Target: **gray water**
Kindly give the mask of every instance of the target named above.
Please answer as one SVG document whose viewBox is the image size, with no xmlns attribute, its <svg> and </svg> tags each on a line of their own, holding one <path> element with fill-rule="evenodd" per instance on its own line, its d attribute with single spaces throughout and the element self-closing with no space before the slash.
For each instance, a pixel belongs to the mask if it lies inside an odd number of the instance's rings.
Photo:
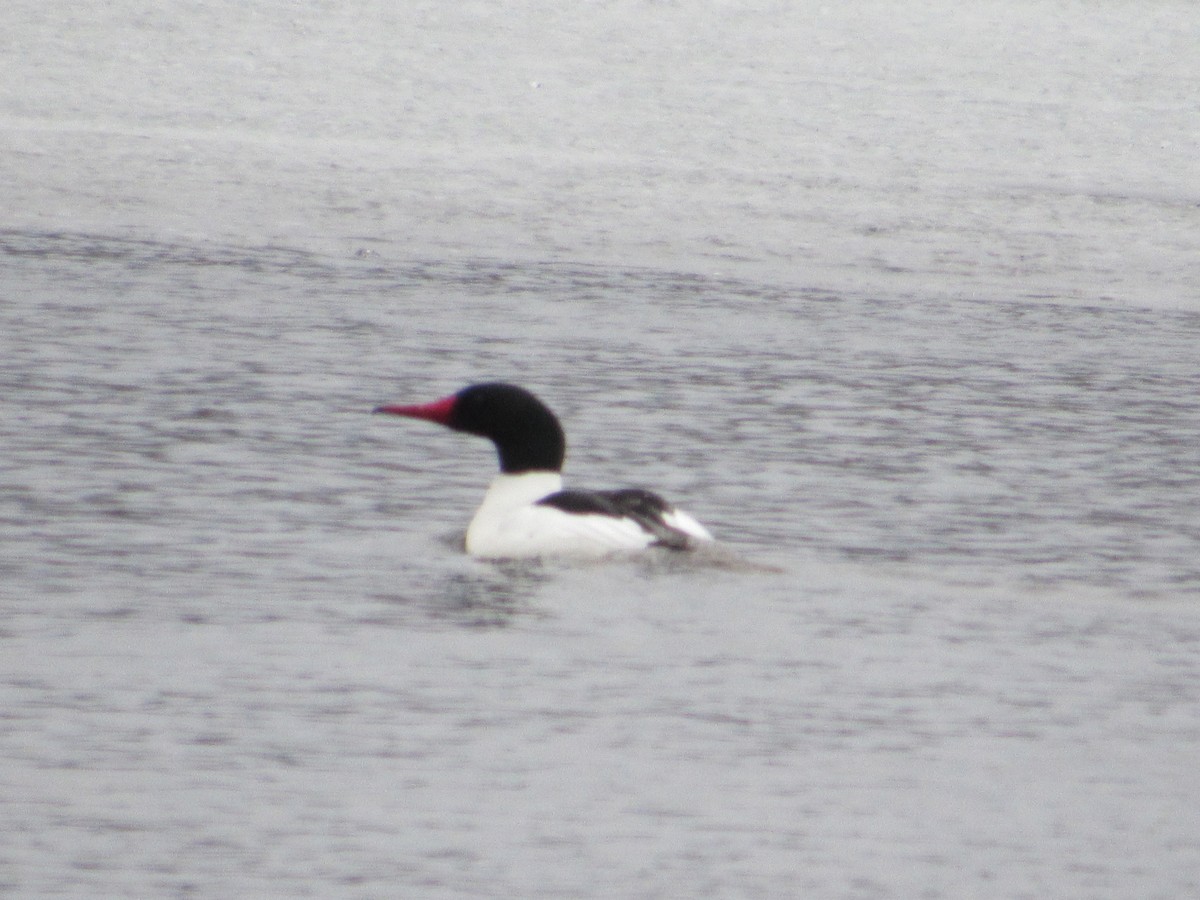
<svg viewBox="0 0 1200 900">
<path fill-rule="evenodd" d="M 563 8 L 527 3 L 447 7 L 224 5 L 167 13 L 125 2 L 91 14 L 58 3 L 8 7 L 0 86 L 5 204 L 0 230 L 0 522 L 0 891 L 15 896 L 1182 897 L 1199 885 L 1200 398 L 1194 106 L 1196 11 L 1184 4 L 1078 6 L 1030 2 L 995 11 L 940 4 L 770 7 L 627 2 Z M 495 466 L 490 446 L 459 434 L 368 415 L 378 402 L 427 400 L 491 377 L 535 388 L 565 421 L 572 484 L 653 486 L 691 510 L 723 540 L 723 554 L 594 565 L 494 565 L 464 558 L 460 535 Z"/>
</svg>

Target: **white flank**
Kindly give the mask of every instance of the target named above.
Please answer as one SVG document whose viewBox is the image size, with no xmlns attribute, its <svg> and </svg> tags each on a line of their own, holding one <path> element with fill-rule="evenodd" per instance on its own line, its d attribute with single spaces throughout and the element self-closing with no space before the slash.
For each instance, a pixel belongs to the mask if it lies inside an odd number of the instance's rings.
<svg viewBox="0 0 1200 900">
<path fill-rule="evenodd" d="M 646 549 L 655 539 L 633 520 L 598 514 L 569 513 L 553 507 L 536 505 L 537 501 L 562 489 L 561 474 L 545 472 L 531 472 L 517 475 L 499 475 L 493 481 L 467 530 L 466 549 L 473 556 L 487 558 L 522 558 L 553 555 L 599 557 L 618 552 Z M 664 517 L 668 524 L 698 539 L 712 540 L 710 533 L 688 514 L 675 510 Z"/>
</svg>

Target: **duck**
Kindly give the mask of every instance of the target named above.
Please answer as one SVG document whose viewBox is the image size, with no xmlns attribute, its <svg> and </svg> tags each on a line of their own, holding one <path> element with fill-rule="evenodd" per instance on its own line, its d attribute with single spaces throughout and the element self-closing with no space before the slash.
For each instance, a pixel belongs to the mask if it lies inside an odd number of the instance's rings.
<svg viewBox="0 0 1200 900">
<path fill-rule="evenodd" d="M 519 386 L 502 382 L 472 384 L 444 398 L 421 404 L 388 404 L 375 407 L 374 413 L 428 421 L 457 431 L 491 440 L 497 452 L 499 468 L 466 530 L 465 549 L 470 556 L 486 559 L 518 559 L 565 556 L 594 558 L 648 550 L 689 551 L 715 540 L 711 532 L 696 519 L 652 491 L 636 487 L 607 490 L 564 488 L 562 471 L 566 452 L 565 433 L 556 415 L 536 395 Z"/>
</svg>

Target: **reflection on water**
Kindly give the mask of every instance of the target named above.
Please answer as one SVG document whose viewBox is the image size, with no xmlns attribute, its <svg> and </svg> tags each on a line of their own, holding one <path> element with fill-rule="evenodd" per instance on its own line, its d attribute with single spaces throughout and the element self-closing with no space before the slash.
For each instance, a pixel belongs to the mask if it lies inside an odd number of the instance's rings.
<svg viewBox="0 0 1200 900">
<path fill-rule="evenodd" d="M 444 618 L 452 623 L 473 628 L 492 628 L 508 626 L 517 617 L 545 615 L 535 603 L 537 590 L 547 582 L 550 577 L 537 562 L 506 561 L 469 573 L 456 573 L 449 575 L 443 587 L 443 602 L 430 610 L 433 618 Z"/>
</svg>

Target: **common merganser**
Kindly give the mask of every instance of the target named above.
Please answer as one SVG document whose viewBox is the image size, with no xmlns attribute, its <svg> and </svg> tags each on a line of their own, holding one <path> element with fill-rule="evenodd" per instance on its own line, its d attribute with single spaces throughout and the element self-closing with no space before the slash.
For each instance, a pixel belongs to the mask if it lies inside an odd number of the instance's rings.
<svg viewBox="0 0 1200 900">
<path fill-rule="evenodd" d="M 675 550 L 692 549 L 698 541 L 713 541 L 708 530 L 688 514 L 675 508 L 654 492 L 636 488 L 600 491 L 564 490 L 561 472 L 565 454 L 565 437 L 558 419 L 539 399 L 525 389 L 501 382 L 471 385 L 450 396 L 422 405 L 383 405 L 373 412 L 433 421 L 452 429 L 492 439 L 498 452 L 500 472 L 492 482 L 466 533 L 466 551 L 473 556 L 487 558 L 521 558 L 558 555 L 599 556 L 657 546 Z"/>
</svg>

